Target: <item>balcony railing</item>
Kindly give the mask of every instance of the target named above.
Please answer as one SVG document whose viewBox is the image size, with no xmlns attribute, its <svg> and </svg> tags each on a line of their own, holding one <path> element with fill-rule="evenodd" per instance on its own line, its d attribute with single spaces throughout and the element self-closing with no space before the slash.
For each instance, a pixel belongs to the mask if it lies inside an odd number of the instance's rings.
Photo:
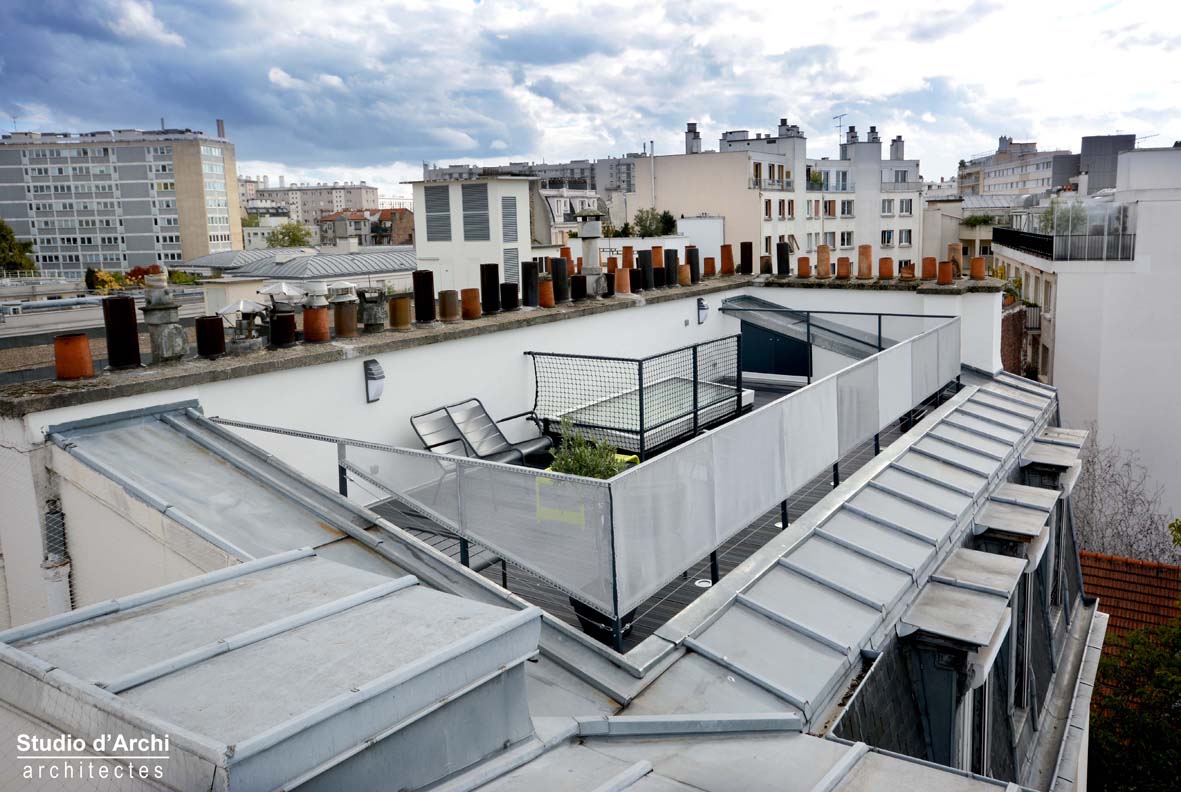
<svg viewBox="0 0 1181 792">
<path fill-rule="evenodd" d="M 1025 305 L 1026 325 L 1026 331 L 1041 331 L 1041 307 L 1038 305 Z"/>
<path fill-rule="evenodd" d="M 1002 227 L 993 227 L 992 245 L 1000 245 L 1022 251 L 1043 258 L 1056 261 L 1115 260 L 1130 260 L 1134 258 L 1136 234 L 1047 234 L 1028 232 Z"/>
<path fill-rule="evenodd" d="M 793 189 L 793 179 L 762 179 L 750 178 L 748 182 L 749 188 L 754 189 L 778 191 L 788 191 Z"/>
<path fill-rule="evenodd" d="M 851 192 L 855 191 L 855 183 L 850 179 L 847 183 L 839 184 L 808 181 L 806 189 L 809 192 Z"/>
<path fill-rule="evenodd" d="M 923 187 L 923 183 L 918 181 L 896 182 L 887 182 L 883 181 L 881 185 L 881 192 L 909 192 L 922 191 Z"/>
</svg>

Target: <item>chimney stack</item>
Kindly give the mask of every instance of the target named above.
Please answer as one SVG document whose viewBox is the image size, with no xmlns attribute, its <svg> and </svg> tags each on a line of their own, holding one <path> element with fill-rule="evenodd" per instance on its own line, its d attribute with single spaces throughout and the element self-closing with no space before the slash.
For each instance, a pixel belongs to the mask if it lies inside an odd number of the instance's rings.
<svg viewBox="0 0 1181 792">
<path fill-rule="evenodd" d="M 695 154 L 701 152 L 701 138 L 695 122 L 688 122 L 685 134 L 685 154 Z"/>
<path fill-rule="evenodd" d="M 849 125 L 847 133 L 847 143 L 855 143 L 859 142 L 859 137 L 855 126 Z"/>
<path fill-rule="evenodd" d="M 279 188 L 281 189 L 285 188 L 285 176 L 280 174 L 279 179 Z"/>
<path fill-rule="evenodd" d="M 904 152 L 904 142 L 902 136 L 898 134 L 892 141 L 890 145 L 890 160 L 901 160 L 905 159 Z"/>
<path fill-rule="evenodd" d="M 216 119 L 217 137 L 225 139 L 225 124 L 223 119 Z"/>
</svg>

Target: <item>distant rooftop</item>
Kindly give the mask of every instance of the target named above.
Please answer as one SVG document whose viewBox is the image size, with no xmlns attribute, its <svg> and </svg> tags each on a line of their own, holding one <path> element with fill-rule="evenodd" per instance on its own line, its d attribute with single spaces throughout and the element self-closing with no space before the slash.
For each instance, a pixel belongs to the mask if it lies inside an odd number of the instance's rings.
<svg viewBox="0 0 1181 792">
<path fill-rule="evenodd" d="M 158 130 L 124 129 L 83 132 L 43 132 L 21 131 L 0 135 L 0 145 L 60 144 L 81 143 L 153 141 L 180 139 L 199 139 L 218 142 L 229 143 L 228 139 L 208 135 L 200 130 L 171 128 Z"/>
<path fill-rule="evenodd" d="M 1111 615 L 1110 627 L 1118 635 L 1145 627 L 1156 626 L 1181 617 L 1181 566 L 1083 551 L 1080 555 L 1086 594 L 1100 599 L 1100 610 Z"/>
<path fill-rule="evenodd" d="M 312 280 L 406 272 L 413 272 L 417 266 L 413 245 L 399 246 L 372 246 L 358 248 L 354 253 L 328 246 L 300 248 L 272 248 L 257 250 L 225 251 L 196 258 L 186 262 L 186 266 L 215 269 L 236 277 L 250 277 L 291 280 Z"/>
</svg>

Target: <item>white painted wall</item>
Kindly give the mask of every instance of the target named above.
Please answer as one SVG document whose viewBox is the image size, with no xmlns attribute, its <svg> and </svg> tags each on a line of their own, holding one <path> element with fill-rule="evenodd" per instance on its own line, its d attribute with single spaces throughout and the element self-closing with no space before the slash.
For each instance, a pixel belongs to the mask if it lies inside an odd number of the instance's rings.
<svg viewBox="0 0 1181 792">
<path fill-rule="evenodd" d="M 1096 422 L 1101 443 L 1117 442 L 1123 449 L 1135 451 L 1151 477 L 1164 487 L 1163 508 L 1175 514 L 1181 513 L 1181 421 L 1177 416 L 1177 394 L 1181 392 L 1181 354 L 1178 350 L 1177 316 L 1181 310 L 1181 258 L 1177 254 L 1176 231 L 1181 225 L 1181 149 L 1150 149 L 1125 152 L 1118 158 L 1116 201 L 1136 204 L 1136 242 L 1134 261 L 1050 261 L 1007 248 L 997 251 L 998 259 L 1056 274 L 1053 305 L 1042 307 L 1053 314 L 1053 384 L 1059 388 L 1063 424 L 1081 427 Z"/>
<path fill-rule="evenodd" d="M 451 226 L 451 242 L 428 241 L 423 182 L 413 184 L 414 197 L 415 243 L 418 270 L 428 269 L 433 271 L 435 290 L 475 288 L 480 285 L 479 264 L 495 262 L 501 264 L 501 280 L 504 280 L 504 250 L 517 248 L 520 261 L 532 259 L 529 188 L 530 180 L 522 178 L 489 177 L 475 180 L 436 183 L 449 186 Z M 489 241 L 468 241 L 463 238 L 462 184 L 488 183 Z M 503 241 L 502 200 L 503 196 L 516 197 L 517 242 Z"/>
<path fill-rule="evenodd" d="M 689 244 L 696 245 L 699 251 L 704 273 L 704 262 L 707 257 L 715 258 L 715 265 L 720 272 L 721 260 L 720 248 L 725 242 L 725 218 L 718 216 L 706 216 L 704 217 L 688 217 L 680 218 L 677 222 L 678 233 L 690 238 Z"/>
</svg>

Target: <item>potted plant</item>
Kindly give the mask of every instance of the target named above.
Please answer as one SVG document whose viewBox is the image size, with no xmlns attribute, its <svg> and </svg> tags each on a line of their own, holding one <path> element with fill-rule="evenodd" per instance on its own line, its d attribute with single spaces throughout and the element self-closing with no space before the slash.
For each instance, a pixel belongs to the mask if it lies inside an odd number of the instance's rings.
<svg viewBox="0 0 1181 792">
<path fill-rule="evenodd" d="M 561 426 L 560 445 L 551 451 L 553 462 L 548 469 L 553 472 L 599 479 L 610 479 L 638 460 L 634 457 L 620 455 L 615 446 L 604 440 L 592 440 L 576 430 L 569 419 L 564 419 Z M 613 642 L 613 623 L 609 616 L 571 597 L 570 602 L 584 632 L 607 645 Z M 635 610 L 621 617 L 621 633 L 625 636 L 630 633 L 634 622 Z"/>
</svg>

